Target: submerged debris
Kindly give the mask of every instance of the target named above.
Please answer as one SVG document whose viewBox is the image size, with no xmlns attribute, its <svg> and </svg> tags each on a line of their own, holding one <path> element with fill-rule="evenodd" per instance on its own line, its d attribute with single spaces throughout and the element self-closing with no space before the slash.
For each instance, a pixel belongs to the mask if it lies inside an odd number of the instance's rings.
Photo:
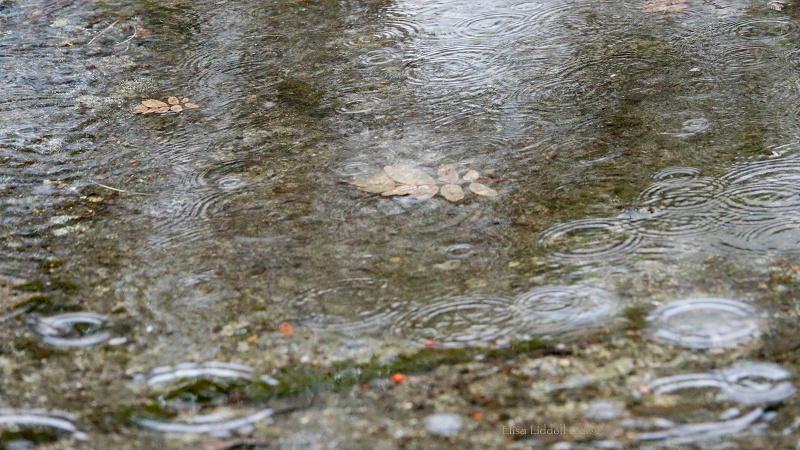
<svg viewBox="0 0 800 450">
<path fill-rule="evenodd" d="M 160 114 L 172 112 L 176 113 L 180 112 L 185 108 L 192 109 L 200 107 L 198 105 L 190 102 L 189 98 L 185 97 L 180 100 L 177 97 L 173 96 L 168 98 L 166 102 L 155 99 L 146 99 L 134 107 L 134 112 L 137 114 L 145 114 L 158 113 Z"/>
<path fill-rule="evenodd" d="M 428 199 L 433 197 L 438 193 L 450 202 L 456 202 L 462 200 L 465 196 L 465 192 L 461 185 L 466 183 L 469 191 L 477 195 L 493 197 L 498 195 L 497 191 L 479 182 L 480 177 L 479 173 L 473 170 L 467 171 L 459 182 L 459 176 L 453 164 L 441 164 L 437 170 L 438 181 L 423 171 L 419 169 L 406 164 L 392 164 L 384 167 L 383 172 L 359 175 L 346 182 L 365 192 L 379 194 L 383 196 L 408 196 L 423 199 Z"/>
</svg>

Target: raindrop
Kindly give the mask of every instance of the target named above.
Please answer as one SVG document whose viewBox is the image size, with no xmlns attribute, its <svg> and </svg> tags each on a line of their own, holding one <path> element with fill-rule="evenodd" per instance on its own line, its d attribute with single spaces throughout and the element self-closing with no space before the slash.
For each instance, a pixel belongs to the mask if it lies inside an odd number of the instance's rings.
<svg viewBox="0 0 800 450">
<path fill-rule="evenodd" d="M 656 172 L 652 175 L 653 178 L 659 180 L 678 178 L 693 178 L 700 174 L 700 170 L 696 168 L 690 167 L 670 167 L 663 169 Z"/>
<path fill-rule="evenodd" d="M 675 178 L 662 179 L 652 184 L 639 194 L 639 201 L 642 205 L 653 206 L 661 208 L 669 208 L 675 210 L 708 209 L 714 206 L 714 198 L 724 190 L 725 185 L 716 178 L 708 177 L 695 177 L 689 178 L 677 177 Z"/>
<path fill-rule="evenodd" d="M 386 288 L 386 280 L 374 280 L 370 278 L 355 278 L 340 281 L 337 286 L 310 291 L 298 298 L 291 301 L 296 311 L 295 315 L 315 330 L 336 332 L 348 335 L 378 331 L 402 314 L 401 309 L 405 303 L 391 297 Z"/>
<path fill-rule="evenodd" d="M 754 339 L 761 335 L 761 326 L 756 309 L 745 303 L 721 298 L 690 298 L 671 302 L 652 311 L 648 318 L 651 324 L 650 331 L 654 338 L 663 343 L 698 349 L 721 347 L 734 347 Z"/>
<path fill-rule="evenodd" d="M 409 338 L 417 342 L 422 342 L 427 339 L 435 341 L 442 347 L 461 347 L 475 344 L 494 346 L 512 334 L 513 330 L 511 326 L 514 316 L 510 306 L 512 300 L 501 297 L 475 295 L 435 300 L 432 304 L 421 307 L 401 317 L 393 327 L 395 334 Z"/>
<path fill-rule="evenodd" d="M 686 137 L 691 136 L 706 130 L 709 128 L 709 123 L 707 119 L 703 118 L 697 118 L 693 119 L 690 119 L 683 122 L 681 132 L 674 135 L 680 137 Z"/>
<path fill-rule="evenodd" d="M 545 286 L 536 288 L 519 295 L 514 299 L 513 308 L 515 320 L 523 332 L 532 335 L 543 335 L 574 330 L 597 325 L 609 319 L 617 307 L 617 303 L 605 290 L 581 285 L 570 286 Z"/>
<path fill-rule="evenodd" d="M 228 175 L 230 176 L 224 176 L 220 178 L 216 181 L 218 187 L 224 191 L 231 191 L 243 188 L 247 185 L 242 179 L 236 176 Z"/>
<path fill-rule="evenodd" d="M 475 253 L 472 245 L 464 243 L 465 244 L 455 244 L 450 246 L 445 249 L 445 254 L 448 259 L 467 259 L 473 256 Z"/>
<path fill-rule="evenodd" d="M 632 230 L 625 221 L 612 219 L 582 219 L 556 225 L 542 233 L 539 243 L 546 247 L 564 249 L 553 252 L 555 258 L 578 262 L 596 260 L 606 261 L 610 259 L 625 257 L 634 253 L 642 241 L 641 236 Z"/>
<path fill-rule="evenodd" d="M 181 412 L 177 416 L 166 418 L 137 417 L 133 420 L 143 427 L 167 433 L 190 433 L 211 434 L 217 436 L 226 436 L 234 432 L 250 432 L 254 424 L 269 419 L 273 413 L 273 409 L 260 409 L 249 406 L 239 406 L 242 402 L 241 398 L 227 399 L 227 404 L 220 405 L 219 397 L 227 397 L 243 383 L 252 387 L 258 384 L 262 389 L 274 385 L 261 377 L 257 377 L 252 368 L 241 364 L 216 361 L 195 363 L 185 363 L 153 369 L 147 380 L 147 385 L 158 391 L 158 404 Z M 213 384 L 203 383 L 197 383 L 203 379 Z M 205 408 L 211 412 L 204 413 Z"/>
</svg>

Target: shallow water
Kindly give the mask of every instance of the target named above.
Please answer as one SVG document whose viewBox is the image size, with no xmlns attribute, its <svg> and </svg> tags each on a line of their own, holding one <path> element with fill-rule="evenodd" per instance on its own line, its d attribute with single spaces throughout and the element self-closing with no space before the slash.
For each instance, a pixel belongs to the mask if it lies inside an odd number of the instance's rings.
<svg viewBox="0 0 800 450">
<path fill-rule="evenodd" d="M 447 439 L 425 431 L 433 413 L 458 413 L 466 422 L 447 422 L 447 435 L 468 447 L 586 447 L 690 444 L 718 439 L 741 447 L 798 442 L 794 376 L 800 367 L 792 352 L 799 344 L 797 322 L 800 151 L 797 22 L 794 5 L 777 12 L 764 4 L 735 1 L 694 2 L 656 13 L 664 2 L 630 0 L 521 2 L 385 1 L 194 2 L 13 0 L 0 3 L 0 314 L 2 387 L 0 440 L 17 449 L 27 443 L 85 441 L 97 446 L 196 448 L 238 438 L 241 445 L 301 448 L 425 447 L 449 446 Z M 348 185 L 354 176 L 376 173 L 389 164 L 408 164 L 435 177 L 439 164 L 454 164 L 461 179 L 472 169 L 499 195 L 482 197 L 467 187 L 465 199 L 385 197 Z M 200 108 L 162 114 L 133 114 L 139 101 L 187 97 Z M 502 429 L 564 423 L 578 432 L 556 437 L 507 435 Z M 696 395 L 684 387 L 717 387 L 722 393 Z M 612 405 L 615 414 L 593 414 L 594 405 Z M 408 379 L 390 381 L 391 372 L 402 368 Z"/>
</svg>

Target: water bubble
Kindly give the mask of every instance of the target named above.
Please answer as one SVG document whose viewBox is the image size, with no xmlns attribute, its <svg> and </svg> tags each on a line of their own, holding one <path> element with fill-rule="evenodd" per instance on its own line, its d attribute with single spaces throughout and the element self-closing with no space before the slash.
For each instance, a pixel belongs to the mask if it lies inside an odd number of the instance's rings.
<svg viewBox="0 0 800 450">
<path fill-rule="evenodd" d="M 791 373 L 776 364 L 768 363 L 743 362 L 721 369 L 718 374 L 729 383 L 722 389 L 721 396 L 726 399 L 744 404 L 776 403 L 782 401 L 795 393 L 797 389 L 789 382 L 784 380 L 791 378 Z"/>
<path fill-rule="evenodd" d="M 250 406 L 242 406 L 246 401 L 238 397 L 230 398 L 233 392 L 244 386 L 248 392 L 275 386 L 270 382 L 257 376 L 251 367 L 236 363 L 213 361 L 195 363 L 184 363 L 152 369 L 146 384 L 158 392 L 158 404 L 180 412 L 177 417 L 165 418 L 138 417 L 133 420 L 143 427 L 167 433 L 187 433 L 210 434 L 217 436 L 226 436 L 234 432 L 250 432 L 254 424 L 269 419 L 273 413 L 273 408 L 261 409 Z"/>
<path fill-rule="evenodd" d="M 48 411 L 40 409 L 24 410 L 4 409 L 0 409 L 0 427 L 17 429 L 20 428 L 46 428 L 54 430 L 57 432 L 68 433 L 73 439 L 80 440 L 87 440 L 86 434 L 78 430 L 76 425 L 74 424 L 75 418 L 72 414 L 60 411 Z"/>
<path fill-rule="evenodd" d="M 255 371 L 250 367 L 236 363 L 212 361 L 197 363 L 181 363 L 174 366 L 166 366 L 153 369 L 150 377 L 147 381 L 147 385 L 158 385 L 188 378 L 207 377 L 249 379 L 253 377 Z"/>
<path fill-rule="evenodd" d="M 644 432 L 636 434 L 634 439 L 645 441 L 660 441 L 659 444 L 663 446 L 672 446 L 689 444 L 741 433 L 763 416 L 765 410 L 757 408 L 734 419 L 677 425 L 662 431 Z"/>
<path fill-rule="evenodd" d="M 26 321 L 31 328 L 45 342 L 56 347 L 82 347 L 94 345 L 108 340 L 112 337 L 109 332 L 101 329 L 108 323 L 106 317 L 98 314 L 78 312 L 45 317 L 35 314 L 30 314 L 26 317 Z"/>
<path fill-rule="evenodd" d="M 717 400 L 732 401 L 745 405 L 777 403 L 782 401 L 794 394 L 796 390 L 790 382 L 786 381 L 792 374 L 776 364 L 768 363 L 742 362 L 714 371 L 699 373 L 675 375 L 657 379 L 647 383 L 646 387 L 648 392 L 654 395 L 662 395 L 689 388 L 714 388 L 718 390 Z M 637 434 L 636 438 L 640 440 L 659 440 L 664 445 L 674 445 L 685 444 L 727 435 L 740 433 L 759 419 L 771 420 L 763 414 L 766 409 L 758 408 L 746 414 L 742 414 L 738 408 L 729 408 L 721 413 L 718 421 L 680 425 L 667 421 L 659 425 L 667 430 Z"/>
<path fill-rule="evenodd" d="M 651 324 L 651 334 L 660 342 L 691 348 L 702 349 L 718 347 L 733 347 L 752 340 L 761 335 L 761 326 L 756 309 L 743 302 L 719 298 L 690 298 L 671 302 L 652 311 L 648 318 Z"/>
<path fill-rule="evenodd" d="M 690 119 L 683 122 L 681 132 L 676 134 L 677 137 L 686 137 L 691 136 L 700 132 L 704 131 L 709 128 L 709 123 L 707 119 L 703 118 L 697 118 L 693 119 Z"/>
<path fill-rule="evenodd" d="M 216 181 L 218 187 L 225 191 L 230 191 L 240 189 L 248 185 L 242 179 L 236 176 L 228 175 L 230 176 L 224 176 L 220 178 Z"/>
<path fill-rule="evenodd" d="M 466 244 L 455 244 L 450 246 L 445 249 L 445 254 L 448 259 L 467 259 L 474 255 L 473 246 L 465 243 Z"/>
</svg>

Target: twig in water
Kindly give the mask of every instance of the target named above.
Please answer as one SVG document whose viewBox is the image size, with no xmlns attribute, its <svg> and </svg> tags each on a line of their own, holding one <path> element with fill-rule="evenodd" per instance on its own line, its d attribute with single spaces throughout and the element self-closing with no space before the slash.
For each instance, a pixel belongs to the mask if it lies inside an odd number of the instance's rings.
<svg viewBox="0 0 800 450">
<path fill-rule="evenodd" d="M 128 50 L 130 47 L 130 42 L 136 37 L 137 33 L 135 30 L 134 33 L 128 38 L 115 44 L 115 46 L 120 45 L 124 43 L 127 43 L 125 50 Z"/>
<path fill-rule="evenodd" d="M 94 40 L 104 34 L 120 21 L 122 19 L 118 19 L 112 23 L 107 27 L 92 38 L 86 45 L 90 45 Z"/>
<path fill-rule="evenodd" d="M 94 182 L 95 185 L 114 191 L 122 193 L 127 193 L 135 195 L 153 195 L 151 194 L 132 191 L 128 191 L 116 188 L 106 185 L 100 183 Z"/>
</svg>

